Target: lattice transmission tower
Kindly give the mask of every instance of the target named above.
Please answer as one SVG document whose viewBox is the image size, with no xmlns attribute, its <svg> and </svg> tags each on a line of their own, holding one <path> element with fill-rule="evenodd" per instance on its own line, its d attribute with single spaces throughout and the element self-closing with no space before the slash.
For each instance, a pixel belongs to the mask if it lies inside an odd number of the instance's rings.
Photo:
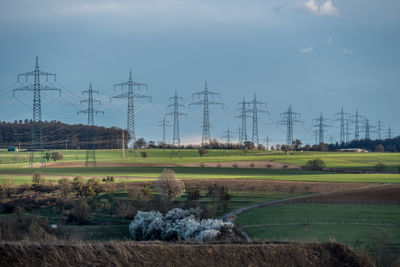
<svg viewBox="0 0 400 267">
<path fill-rule="evenodd" d="M 364 139 L 367 140 L 371 140 L 370 136 L 371 133 L 375 133 L 376 131 L 375 132 L 375 127 L 371 125 L 369 119 L 365 118 L 364 121 L 363 125 L 359 127 L 363 130 L 363 131 L 365 134 Z"/>
<path fill-rule="evenodd" d="M 267 104 L 264 102 L 257 101 L 256 96 L 256 94 L 254 94 L 254 99 L 250 103 L 252 106 L 252 142 L 253 144 L 258 146 L 259 144 L 258 125 L 258 113 L 267 113 L 267 111 L 262 109 L 262 108 L 266 108 Z"/>
<path fill-rule="evenodd" d="M 235 117 L 241 119 L 241 123 L 239 137 L 239 143 L 243 144 L 247 142 L 248 141 L 247 130 L 247 118 L 249 118 L 252 116 L 248 114 L 253 111 L 248 107 L 250 106 L 250 102 L 246 102 L 244 96 L 242 101 L 238 103 L 239 107 L 237 110 L 238 111 L 241 113 Z"/>
<path fill-rule="evenodd" d="M 129 134 L 130 138 L 130 143 L 128 147 L 135 151 L 135 156 L 137 157 L 136 141 L 135 124 L 135 99 L 140 98 L 148 99 L 151 103 L 151 97 L 145 94 L 148 92 L 148 85 L 144 83 L 134 82 L 132 76 L 132 71 L 130 71 L 129 76 L 129 81 L 120 83 L 114 85 L 114 89 L 119 88 L 122 90 L 128 89 L 126 93 L 125 93 L 110 97 L 110 101 L 114 98 L 119 99 L 123 98 L 127 98 L 127 130 Z"/>
<path fill-rule="evenodd" d="M 51 86 L 41 84 L 41 77 L 46 76 L 46 82 L 48 82 L 49 77 L 54 79 L 56 83 L 56 74 L 40 71 L 38 61 L 38 57 L 36 57 L 35 69 L 32 71 L 20 74 L 17 75 L 17 81 L 20 82 L 20 77 L 25 77 L 25 82 L 29 82 L 29 77 L 33 77 L 33 84 L 28 85 L 13 89 L 13 97 L 15 96 L 15 92 L 20 91 L 33 91 L 33 116 L 31 128 L 32 140 L 31 142 L 29 166 L 32 167 L 35 162 L 40 162 L 42 167 L 45 167 L 45 161 L 43 147 L 43 139 L 42 124 L 41 91 L 58 91 L 61 97 L 61 89 Z"/>
<path fill-rule="evenodd" d="M 324 137 L 325 135 L 325 128 L 327 127 L 331 127 L 331 125 L 326 123 L 330 123 L 331 122 L 330 120 L 323 117 L 322 112 L 321 112 L 320 116 L 312 121 L 316 123 L 316 124 L 313 125 L 316 129 L 318 137 L 318 142 L 317 144 L 325 143 Z"/>
<path fill-rule="evenodd" d="M 393 130 L 392 130 L 390 125 L 389 124 L 387 131 L 387 139 L 391 139 L 393 136 Z"/>
<path fill-rule="evenodd" d="M 169 122 L 166 118 L 166 115 L 164 115 L 162 120 L 160 121 L 159 122 L 158 127 L 162 127 L 163 135 L 162 142 L 164 147 L 166 144 L 166 127 L 169 127 L 170 126 Z"/>
<path fill-rule="evenodd" d="M 378 136 L 378 140 L 382 140 L 382 134 L 381 136 L 382 131 L 382 127 L 383 127 L 381 120 L 378 120 L 377 125 L 376 127 Z"/>
<path fill-rule="evenodd" d="M 230 129 L 230 127 L 227 127 L 227 131 L 224 132 L 222 138 L 226 140 L 228 147 L 230 146 L 231 142 L 234 137 L 233 133 Z"/>
<path fill-rule="evenodd" d="M 282 125 L 286 126 L 286 145 L 291 146 L 292 146 L 293 142 L 293 139 L 294 127 L 296 124 L 301 122 L 301 121 L 297 119 L 301 116 L 299 113 L 293 112 L 292 108 L 291 104 L 287 111 L 281 114 L 281 119 L 278 123 Z"/>
<path fill-rule="evenodd" d="M 173 100 L 173 104 L 168 105 L 168 107 L 173 107 L 173 111 L 169 113 L 166 114 L 166 116 L 172 116 L 173 118 L 173 136 L 172 145 L 173 149 L 171 155 L 171 157 L 175 155 L 177 155 L 181 158 L 181 153 L 180 149 L 181 147 L 180 139 L 179 118 L 181 116 L 186 116 L 187 114 L 180 112 L 179 109 L 180 107 L 184 107 L 184 105 L 179 103 L 180 99 L 182 102 L 183 98 L 178 96 L 177 91 L 175 91 L 175 95 L 174 96 L 169 98 L 170 101 Z M 175 151 L 176 147 L 178 151 Z"/>
<path fill-rule="evenodd" d="M 352 124 L 353 122 L 354 126 L 354 140 L 359 140 L 360 138 L 360 124 L 363 117 L 360 115 L 359 114 L 357 109 L 355 115 L 351 115 L 350 118 Z"/>
<path fill-rule="evenodd" d="M 350 120 L 346 120 L 345 133 L 345 137 L 346 143 L 349 143 L 350 141 L 350 128 L 349 124 Z"/>
<path fill-rule="evenodd" d="M 94 104 L 101 104 L 101 101 L 93 99 L 93 94 L 99 94 L 98 91 L 92 89 L 92 84 L 90 83 L 88 90 L 82 91 L 82 94 L 88 94 L 88 98 L 79 102 L 82 103 L 87 103 L 88 105 L 87 109 L 79 111 L 78 110 L 78 114 L 82 113 L 88 115 L 87 125 L 88 127 L 87 131 L 86 150 L 86 160 L 85 165 L 87 168 L 91 162 L 94 168 L 96 165 L 96 152 L 95 154 L 96 145 L 94 125 L 94 116 L 100 113 L 103 114 L 105 112 L 94 109 Z"/>
<path fill-rule="evenodd" d="M 349 113 L 344 112 L 343 107 L 342 107 L 340 112 L 334 114 L 335 118 L 335 121 L 339 121 L 340 123 L 340 144 L 344 144 L 346 141 L 346 122 L 348 122 L 350 115 Z"/>
<path fill-rule="evenodd" d="M 192 94 L 192 98 L 195 96 L 201 97 L 202 95 L 203 99 L 196 102 L 190 103 L 189 106 L 196 105 L 202 105 L 203 107 L 203 113 L 202 134 L 202 139 L 201 146 L 207 146 L 207 144 L 210 144 L 211 140 L 210 129 L 210 125 L 209 106 L 212 105 L 223 106 L 223 103 L 212 101 L 209 100 L 209 97 L 213 98 L 215 96 L 220 96 L 220 94 L 215 92 L 208 91 L 207 82 L 205 82 L 205 86 L 204 90 L 197 92 Z"/>
</svg>

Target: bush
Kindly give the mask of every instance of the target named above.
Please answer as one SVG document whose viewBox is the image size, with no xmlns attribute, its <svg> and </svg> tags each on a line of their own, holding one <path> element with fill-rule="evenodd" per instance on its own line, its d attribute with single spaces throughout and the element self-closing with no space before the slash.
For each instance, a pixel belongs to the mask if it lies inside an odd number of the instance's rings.
<svg viewBox="0 0 400 267">
<path fill-rule="evenodd" d="M 32 184 L 35 185 L 41 185 L 45 183 L 46 182 L 45 177 L 44 178 L 40 172 L 35 172 L 32 177 Z"/>
<path fill-rule="evenodd" d="M 58 151 L 54 151 L 51 153 L 51 157 L 53 161 L 61 160 L 63 159 L 63 155 L 59 152 Z"/>
<path fill-rule="evenodd" d="M 89 220 L 90 208 L 88 204 L 87 203 L 86 199 L 80 199 L 75 202 L 74 203 L 71 212 L 68 217 L 68 221 L 80 225 L 87 224 Z"/>
<path fill-rule="evenodd" d="M 379 163 L 374 166 L 374 171 L 377 172 L 384 172 L 384 170 L 386 167 L 386 165 L 381 163 Z"/>
<path fill-rule="evenodd" d="M 147 152 L 146 151 L 142 151 L 141 154 L 142 159 L 143 158 L 147 158 Z"/>
<path fill-rule="evenodd" d="M 321 171 L 325 166 L 325 162 L 323 160 L 319 159 L 316 159 L 308 161 L 304 167 L 309 170 L 316 171 Z"/>
<path fill-rule="evenodd" d="M 217 240 L 222 234 L 223 231 L 225 235 L 234 235 L 233 224 L 214 219 L 205 219 L 201 220 L 197 219 L 195 215 L 199 211 L 194 209 L 184 210 L 177 208 L 170 211 L 164 215 L 156 211 L 145 212 L 139 211 L 129 226 L 129 230 L 133 239 L 140 241 L 143 240 L 155 240 L 174 241 L 178 240 L 191 241 L 210 241 Z"/>
<path fill-rule="evenodd" d="M 384 152 L 384 150 L 385 150 L 383 145 L 382 144 L 378 144 L 375 148 L 375 152 Z"/>
<path fill-rule="evenodd" d="M 203 155 L 207 154 L 209 151 L 205 148 L 201 148 L 198 150 L 198 154 L 199 153 L 202 158 L 203 156 Z"/>
</svg>

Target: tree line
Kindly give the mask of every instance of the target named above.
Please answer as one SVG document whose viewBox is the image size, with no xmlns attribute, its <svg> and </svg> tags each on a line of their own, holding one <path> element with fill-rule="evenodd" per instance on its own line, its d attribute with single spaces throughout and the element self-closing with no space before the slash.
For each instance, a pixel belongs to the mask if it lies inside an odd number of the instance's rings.
<svg viewBox="0 0 400 267">
<path fill-rule="evenodd" d="M 129 143 L 130 137 L 127 131 L 116 127 L 112 127 L 108 128 L 100 126 L 94 126 L 90 127 L 83 124 L 68 124 L 56 120 L 52 121 L 45 121 L 41 122 L 43 142 L 43 149 L 84 149 L 88 147 L 88 144 L 95 144 L 96 149 L 113 149 L 122 147 L 122 131 L 124 131 L 125 145 Z M 31 144 L 32 136 L 32 120 L 26 120 L 28 119 L 11 122 L 0 121 L 0 148 L 17 147 L 24 149 L 29 149 Z"/>
</svg>

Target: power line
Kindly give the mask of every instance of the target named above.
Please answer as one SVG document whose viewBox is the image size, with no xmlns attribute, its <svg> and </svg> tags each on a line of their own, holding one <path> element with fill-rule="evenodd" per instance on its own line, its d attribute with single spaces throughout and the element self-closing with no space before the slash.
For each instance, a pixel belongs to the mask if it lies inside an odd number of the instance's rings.
<svg viewBox="0 0 400 267">
<path fill-rule="evenodd" d="M 343 105 L 340 112 L 334 114 L 335 118 L 336 117 L 335 121 L 339 121 L 340 123 L 340 144 L 341 144 L 345 143 L 346 139 L 346 123 L 349 119 L 350 114 L 343 111 Z"/>
<path fill-rule="evenodd" d="M 151 103 L 151 97 L 145 94 L 140 92 L 141 88 L 145 88 L 146 93 L 148 90 L 148 85 L 143 83 L 134 82 L 132 77 L 132 73 L 130 70 L 129 77 L 129 81 L 120 83 L 114 85 L 114 90 L 119 87 L 122 90 L 127 87 L 129 92 L 110 97 L 110 101 L 114 98 L 119 99 L 123 98 L 127 98 L 128 102 L 127 113 L 127 129 L 131 139 L 131 148 L 135 150 L 137 156 L 136 142 L 135 123 L 135 112 L 134 99 L 138 98 L 142 98 L 149 99 Z M 137 88 L 137 90 L 134 90 L 135 85 Z"/>
<path fill-rule="evenodd" d="M 233 132 L 231 131 L 229 127 L 227 127 L 227 131 L 226 131 L 222 134 L 225 134 L 221 137 L 224 138 L 226 141 L 228 146 L 230 146 L 232 140 L 234 136 L 233 137 Z"/>
<path fill-rule="evenodd" d="M 252 143 L 255 144 L 259 145 L 258 125 L 258 113 L 268 113 L 266 112 L 268 111 L 260 109 L 263 107 L 266 108 L 267 104 L 264 102 L 257 101 L 256 96 L 256 94 L 254 94 L 254 98 L 253 101 L 250 102 L 252 105 Z"/>
<path fill-rule="evenodd" d="M 351 115 L 350 118 L 352 123 L 354 123 L 354 127 L 355 133 L 354 131 L 355 135 L 354 140 L 359 140 L 360 138 L 360 130 L 359 125 L 360 121 L 362 118 L 362 116 L 358 114 L 358 110 L 357 108 L 355 115 Z"/>
<path fill-rule="evenodd" d="M 381 131 L 382 133 L 382 125 L 383 127 L 381 120 L 378 120 L 377 124 L 377 128 L 378 140 L 382 140 Z"/>
<path fill-rule="evenodd" d="M 93 99 L 93 93 L 99 94 L 99 92 L 95 90 L 92 89 L 92 85 L 90 82 L 89 89 L 82 92 L 82 94 L 88 94 L 88 99 L 82 100 L 80 101 L 81 105 L 83 103 L 88 103 L 88 108 L 85 110 L 78 111 L 78 115 L 80 113 L 87 114 L 88 116 L 88 120 L 87 124 L 89 128 L 87 132 L 87 142 L 88 142 L 86 154 L 86 161 L 84 165 L 89 166 L 90 162 L 90 160 L 94 168 L 96 165 L 96 158 L 95 149 L 96 147 L 94 141 L 94 115 L 100 113 L 105 114 L 103 113 L 105 112 L 94 109 L 94 105 L 95 103 L 99 104 L 102 103 L 98 100 Z"/>
<path fill-rule="evenodd" d="M 176 90 L 174 96 L 169 98 L 170 101 L 173 100 L 173 104 L 168 105 L 168 107 L 173 107 L 173 112 L 167 113 L 166 116 L 172 116 L 174 121 L 173 126 L 173 140 L 172 142 L 173 150 L 171 154 L 171 156 L 177 155 L 181 158 L 181 154 L 180 147 L 181 149 L 180 140 L 179 121 L 179 117 L 188 115 L 179 111 L 179 107 L 184 107 L 184 105 L 179 103 L 179 100 L 183 100 L 183 98 L 182 97 L 178 97 L 177 92 Z M 178 149 L 177 153 L 174 149 L 176 148 Z"/>
<path fill-rule="evenodd" d="M 165 146 L 166 142 L 166 127 L 169 127 L 170 126 L 169 121 L 166 120 L 166 115 L 164 115 L 163 118 L 163 120 L 159 122 L 158 127 L 162 127 L 163 131 L 163 136 L 162 141 Z"/>
<path fill-rule="evenodd" d="M 247 114 L 250 113 L 252 110 L 248 108 L 247 108 L 250 104 L 250 102 L 246 102 L 244 97 L 243 96 L 243 100 L 237 104 L 240 106 L 240 107 L 236 110 L 240 112 L 240 115 L 236 116 L 236 118 L 240 118 L 241 120 L 241 124 L 239 138 L 239 142 L 242 143 L 242 144 L 247 142 L 248 140 L 247 134 L 246 119 L 251 117 L 251 116 Z"/>
<path fill-rule="evenodd" d="M 33 91 L 33 108 L 32 131 L 32 137 L 30 157 L 30 164 L 31 168 L 36 161 L 40 162 L 42 167 L 45 167 L 45 162 L 43 148 L 43 140 L 42 123 L 41 125 L 42 117 L 41 91 L 58 91 L 61 96 L 61 89 L 54 87 L 41 84 L 41 77 L 46 77 L 46 82 L 48 82 L 49 76 L 54 78 L 56 81 L 56 74 L 40 71 L 38 61 L 38 57 L 36 57 L 35 67 L 34 71 L 32 71 L 20 74 L 17 75 L 17 81 L 19 82 L 21 77 L 25 77 L 25 81 L 28 82 L 28 77 L 33 76 L 33 84 L 28 85 L 13 89 L 13 96 L 15 96 L 15 92 L 22 91 Z"/>
<path fill-rule="evenodd" d="M 317 128 L 318 139 L 318 143 L 317 144 L 325 143 L 324 141 L 325 127 L 330 127 L 330 125 L 325 123 L 330 122 L 330 120 L 323 117 L 322 113 L 321 111 L 320 117 L 317 118 L 313 120 L 316 124 L 314 125 L 313 126 Z"/>
<path fill-rule="evenodd" d="M 286 126 L 286 145 L 291 146 L 292 146 L 293 140 L 294 125 L 301 122 L 301 121 L 297 119 L 297 118 L 301 116 L 300 113 L 293 112 L 292 110 L 292 106 L 290 105 L 287 111 L 281 114 L 281 121 L 279 121 L 280 124 Z"/>
<path fill-rule="evenodd" d="M 210 126 L 209 109 L 209 105 L 218 105 L 223 106 L 223 104 L 219 102 L 211 101 L 210 102 L 209 97 L 220 96 L 220 94 L 215 92 L 208 91 L 207 82 L 205 82 L 205 86 L 204 90 L 197 92 L 192 94 L 192 98 L 195 96 L 201 97 L 202 95 L 203 99 L 202 100 L 195 102 L 189 104 L 189 106 L 195 105 L 199 105 L 203 106 L 203 113 L 202 134 L 202 141 L 200 145 L 205 146 L 211 142 Z"/>
<path fill-rule="evenodd" d="M 389 124 L 387 131 L 387 139 L 391 139 L 393 135 L 393 132 L 390 125 Z"/>
</svg>

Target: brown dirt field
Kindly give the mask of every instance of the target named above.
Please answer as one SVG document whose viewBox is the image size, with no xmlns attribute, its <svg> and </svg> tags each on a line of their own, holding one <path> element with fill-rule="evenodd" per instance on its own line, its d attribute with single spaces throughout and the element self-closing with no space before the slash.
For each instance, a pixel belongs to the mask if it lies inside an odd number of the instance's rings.
<svg viewBox="0 0 400 267">
<path fill-rule="evenodd" d="M 98 167 L 211 167 L 234 168 L 256 168 L 285 169 L 302 169 L 298 166 L 294 165 L 285 163 L 270 161 L 247 161 L 243 162 L 223 162 L 201 163 L 193 163 L 171 164 L 142 163 L 123 163 L 101 162 L 97 162 L 96 165 Z M 46 167 L 50 168 L 75 167 L 85 167 L 85 162 L 51 162 L 46 164 Z M 40 165 L 34 165 L 34 167 L 40 167 Z"/>
<path fill-rule="evenodd" d="M 44 244 L 34 243 L 26 242 L 7 242 L 0 243 L 0 266 L 205 266 L 209 267 L 216 266 L 305 266 L 324 266 L 328 267 L 332 266 L 374 266 L 369 257 L 357 254 L 345 246 L 333 243 L 313 244 L 283 243 L 237 244 L 186 244 L 151 242 L 128 242 L 68 243 L 56 242 L 52 244 Z"/>
<path fill-rule="evenodd" d="M 379 203 L 386 204 L 395 204 L 400 205 L 400 185 L 396 184 L 392 184 L 374 188 L 364 189 L 360 189 L 348 192 L 343 192 L 335 193 L 327 195 L 319 196 L 314 196 L 307 199 L 313 202 L 316 201 L 327 202 L 331 201 L 335 202 L 354 203 L 360 202 L 364 202 L 368 205 L 368 202 L 379 204 Z"/>
<path fill-rule="evenodd" d="M 234 179 L 186 179 L 184 181 L 186 185 L 198 188 L 206 188 L 209 184 L 214 184 L 226 186 L 231 190 L 254 190 L 259 191 L 266 190 L 264 191 L 299 192 L 309 193 L 316 192 L 322 193 L 331 192 L 349 190 L 374 186 L 377 184 L 363 183 L 347 183 L 325 182 L 314 182 L 292 181 L 263 180 Z"/>
</svg>

